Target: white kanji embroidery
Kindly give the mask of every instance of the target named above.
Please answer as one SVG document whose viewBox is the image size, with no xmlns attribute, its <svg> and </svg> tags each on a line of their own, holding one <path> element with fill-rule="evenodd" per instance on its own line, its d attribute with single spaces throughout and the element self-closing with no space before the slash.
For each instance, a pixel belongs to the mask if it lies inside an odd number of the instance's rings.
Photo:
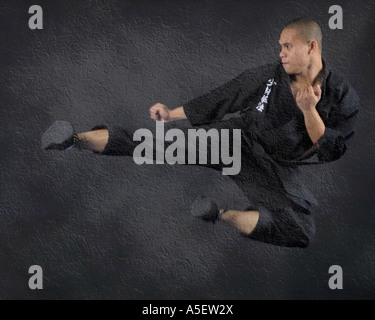
<svg viewBox="0 0 375 320">
<path fill-rule="evenodd" d="M 257 107 L 256 108 L 259 112 L 263 112 L 264 108 L 265 108 L 265 104 L 269 103 L 268 102 L 268 99 L 270 94 L 272 90 L 272 86 L 278 84 L 273 80 L 275 79 L 269 79 L 267 83 L 267 84 L 263 97 L 262 97 L 260 102 L 259 102 Z"/>
</svg>

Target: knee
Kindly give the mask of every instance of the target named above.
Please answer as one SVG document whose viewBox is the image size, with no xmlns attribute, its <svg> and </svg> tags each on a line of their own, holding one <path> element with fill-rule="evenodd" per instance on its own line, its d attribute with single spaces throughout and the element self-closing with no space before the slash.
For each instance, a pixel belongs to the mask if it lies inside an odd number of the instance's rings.
<svg viewBox="0 0 375 320">
<path fill-rule="evenodd" d="M 296 247 L 302 248 L 306 248 L 309 247 L 312 241 L 315 234 L 315 233 L 309 230 L 302 233 L 297 237 L 293 239 L 292 238 L 291 246 Z"/>
<path fill-rule="evenodd" d="M 302 222 L 296 223 L 288 238 L 288 246 L 293 247 L 305 248 L 309 247 L 313 240 L 315 235 L 315 225 L 313 220 L 311 216 L 309 218 Z"/>
</svg>

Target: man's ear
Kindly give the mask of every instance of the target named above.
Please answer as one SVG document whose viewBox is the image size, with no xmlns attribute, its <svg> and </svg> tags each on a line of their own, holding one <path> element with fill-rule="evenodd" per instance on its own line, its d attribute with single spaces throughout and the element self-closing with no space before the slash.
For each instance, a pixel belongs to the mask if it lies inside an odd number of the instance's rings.
<svg viewBox="0 0 375 320">
<path fill-rule="evenodd" d="M 311 40 L 313 41 L 309 41 L 308 44 L 309 48 L 308 52 L 309 54 L 313 52 L 314 51 L 318 50 L 318 44 L 316 40 Z"/>
</svg>

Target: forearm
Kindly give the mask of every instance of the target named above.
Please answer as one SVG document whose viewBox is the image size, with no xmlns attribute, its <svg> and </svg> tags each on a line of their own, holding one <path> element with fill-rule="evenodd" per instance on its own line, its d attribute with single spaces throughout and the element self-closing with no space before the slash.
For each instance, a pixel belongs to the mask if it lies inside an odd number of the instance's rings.
<svg viewBox="0 0 375 320">
<path fill-rule="evenodd" d="M 179 107 L 169 111 L 169 121 L 174 121 L 187 119 L 187 117 L 184 111 L 183 105 Z"/>
<path fill-rule="evenodd" d="M 314 109 L 307 111 L 304 112 L 305 125 L 310 138 L 314 144 L 315 143 L 324 135 L 325 130 L 325 126 L 320 116 L 316 110 L 315 107 Z"/>
</svg>

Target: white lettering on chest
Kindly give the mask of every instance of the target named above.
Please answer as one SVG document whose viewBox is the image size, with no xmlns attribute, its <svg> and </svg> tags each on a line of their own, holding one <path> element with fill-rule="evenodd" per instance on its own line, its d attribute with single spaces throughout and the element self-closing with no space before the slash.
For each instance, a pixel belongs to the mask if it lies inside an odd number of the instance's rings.
<svg viewBox="0 0 375 320">
<path fill-rule="evenodd" d="M 266 104 L 268 103 L 269 96 L 272 90 L 272 86 L 276 85 L 277 84 L 274 79 L 269 79 L 267 83 L 267 85 L 263 96 L 258 104 L 256 108 L 259 112 L 263 112 L 264 109 Z"/>
</svg>

